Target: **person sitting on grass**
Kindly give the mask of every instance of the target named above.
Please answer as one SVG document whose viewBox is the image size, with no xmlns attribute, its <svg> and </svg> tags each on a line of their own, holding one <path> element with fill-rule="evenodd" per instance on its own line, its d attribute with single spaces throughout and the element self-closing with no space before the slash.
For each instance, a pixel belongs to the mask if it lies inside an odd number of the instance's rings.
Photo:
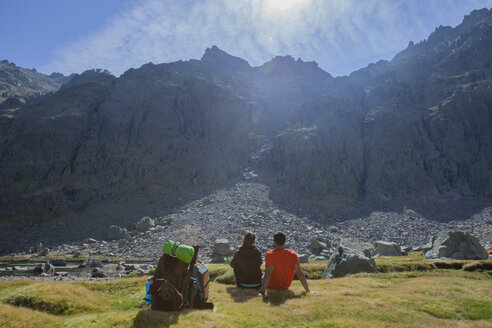
<svg viewBox="0 0 492 328">
<path fill-rule="evenodd" d="M 252 231 L 247 231 L 243 238 L 242 246 L 238 249 L 229 265 L 233 268 L 237 287 L 244 288 L 255 288 L 257 289 L 261 287 L 262 277 L 261 268 L 262 260 L 261 253 L 255 246 L 255 235 Z"/>
<path fill-rule="evenodd" d="M 271 250 L 266 253 L 266 269 L 259 295 L 264 297 L 266 289 L 287 290 L 290 286 L 294 277 L 294 272 L 296 273 L 302 285 L 307 293 L 311 293 L 305 276 L 300 266 L 298 257 L 295 251 L 284 248 L 286 240 L 286 235 L 282 232 L 277 232 L 274 236 L 274 244 L 275 249 Z"/>
</svg>

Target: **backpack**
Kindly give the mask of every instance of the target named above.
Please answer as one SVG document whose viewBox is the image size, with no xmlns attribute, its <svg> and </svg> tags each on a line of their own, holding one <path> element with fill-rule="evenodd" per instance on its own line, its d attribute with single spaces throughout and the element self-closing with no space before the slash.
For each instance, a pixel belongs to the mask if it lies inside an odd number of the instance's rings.
<svg viewBox="0 0 492 328">
<path fill-rule="evenodd" d="M 213 309 L 213 303 L 207 302 L 209 295 L 209 289 L 208 285 L 210 281 L 208 269 L 203 263 L 199 265 L 195 265 L 193 269 L 192 282 L 190 297 L 190 303 L 191 307 L 201 309 Z"/>
<path fill-rule="evenodd" d="M 183 261 L 172 251 L 167 252 L 161 256 L 153 278 L 153 282 L 147 293 L 152 295 L 151 302 L 151 309 L 163 311 L 179 311 L 185 307 L 206 308 L 213 309 L 213 303 L 207 303 L 208 295 L 208 270 L 203 264 L 200 268 L 195 265 L 199 246 L 193 246 L 193 256 L 189 263 Z"/>
</svg>

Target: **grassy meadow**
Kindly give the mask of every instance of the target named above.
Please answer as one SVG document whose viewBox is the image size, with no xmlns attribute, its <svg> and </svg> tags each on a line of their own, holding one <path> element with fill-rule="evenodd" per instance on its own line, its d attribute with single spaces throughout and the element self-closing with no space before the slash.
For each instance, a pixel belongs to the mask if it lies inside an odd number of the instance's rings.
<svg viewBox="0 0 492 328">
<path fill-rule="evenodd" d="M 309 278 L 310 288 L 317 293 L 306 296 L 299 281 L 294 281 L 289 291 L 268 293 L 264 298 L 257 297 L 256 291 L 240 290 L 235 288 L 231 270 L 225 265 L 209 266 L 213 281 L 210 285 L 211 299 L 216 305 L 214 310 L 188 310 L 178 313 L 164 313 L 149 310 L 143 303 L 146 277 L 132 277 L 109 282 L 53 282 L 25 280 L 0 281 L 0 327 L 223 327 L 492 327 L 492 268 L 490 262 L 466 261 L 431 262 L 416 254 L 406 257 L 380 258 L 376 260 L 378 269 L 383 272 L 376 274 L 360 274 L 338 279 L 318 280 L 326 263 L 313 263 L 302 265 Z"/>
</svg>

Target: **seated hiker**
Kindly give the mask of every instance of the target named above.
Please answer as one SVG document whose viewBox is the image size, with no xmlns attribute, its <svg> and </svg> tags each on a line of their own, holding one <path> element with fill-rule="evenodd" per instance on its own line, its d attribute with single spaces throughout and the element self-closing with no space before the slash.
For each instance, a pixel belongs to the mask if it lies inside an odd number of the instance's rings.
<svg viewBox="0 0 492 328">
<path fill-rule="evenodd" d="M 297 255 L 294 251 L 284 248 L 286 240 L 285 234 L 281 232 L 277 232 L 274 236 L 274 245 L 275 249 L 271 250 L 266 253 L 266 268 L 262 286 L 260 290 L 260 295 L 264 295 L 266 289 L 285 290 L 289 288 L 293 280 L 295 271 L 304 288 L 307 293 L 310 293 L 307 281 L 303 272 L 299 264 L 299 260 Z"/>
<path fill-rule="evenodd" d="M 255 235 L 252 231 L 247 231 L 243 238 L 242 246 L 239 249 L 235 254 L 230 264 L 233 268 L 237 286 L 243 288 L 260 288 L 261 284 L 262 275 L 260 267 L 262 263 L 262 259 L 260 251 L 255 246 Z"/>
</svg>

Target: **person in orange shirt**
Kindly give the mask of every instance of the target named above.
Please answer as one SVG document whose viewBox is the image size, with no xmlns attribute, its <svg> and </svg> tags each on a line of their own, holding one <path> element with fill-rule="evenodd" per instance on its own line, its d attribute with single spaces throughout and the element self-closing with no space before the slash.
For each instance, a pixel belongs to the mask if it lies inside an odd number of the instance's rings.
<svg viewBox="0 0 492 328">
<path fill-rule="evenodd" d="M 299 264 L 299 260 L 297 255 L 294 251 L 284 248 L 286 240 L 286 235 L 282 232 L 277 232 L 274 236 L 274 245 L 275 249 L 271 250 L 266 253 L 266 268 L 261 289 L 260 290 L 259 295 L 263 296 L 267 288 L 270 289 L 285 290 L 289 288 L 294 278 L 294 272 L 296 273 L 302 285 L 307 293 L 311 293 L 305 276 Z"/>
</svg>

